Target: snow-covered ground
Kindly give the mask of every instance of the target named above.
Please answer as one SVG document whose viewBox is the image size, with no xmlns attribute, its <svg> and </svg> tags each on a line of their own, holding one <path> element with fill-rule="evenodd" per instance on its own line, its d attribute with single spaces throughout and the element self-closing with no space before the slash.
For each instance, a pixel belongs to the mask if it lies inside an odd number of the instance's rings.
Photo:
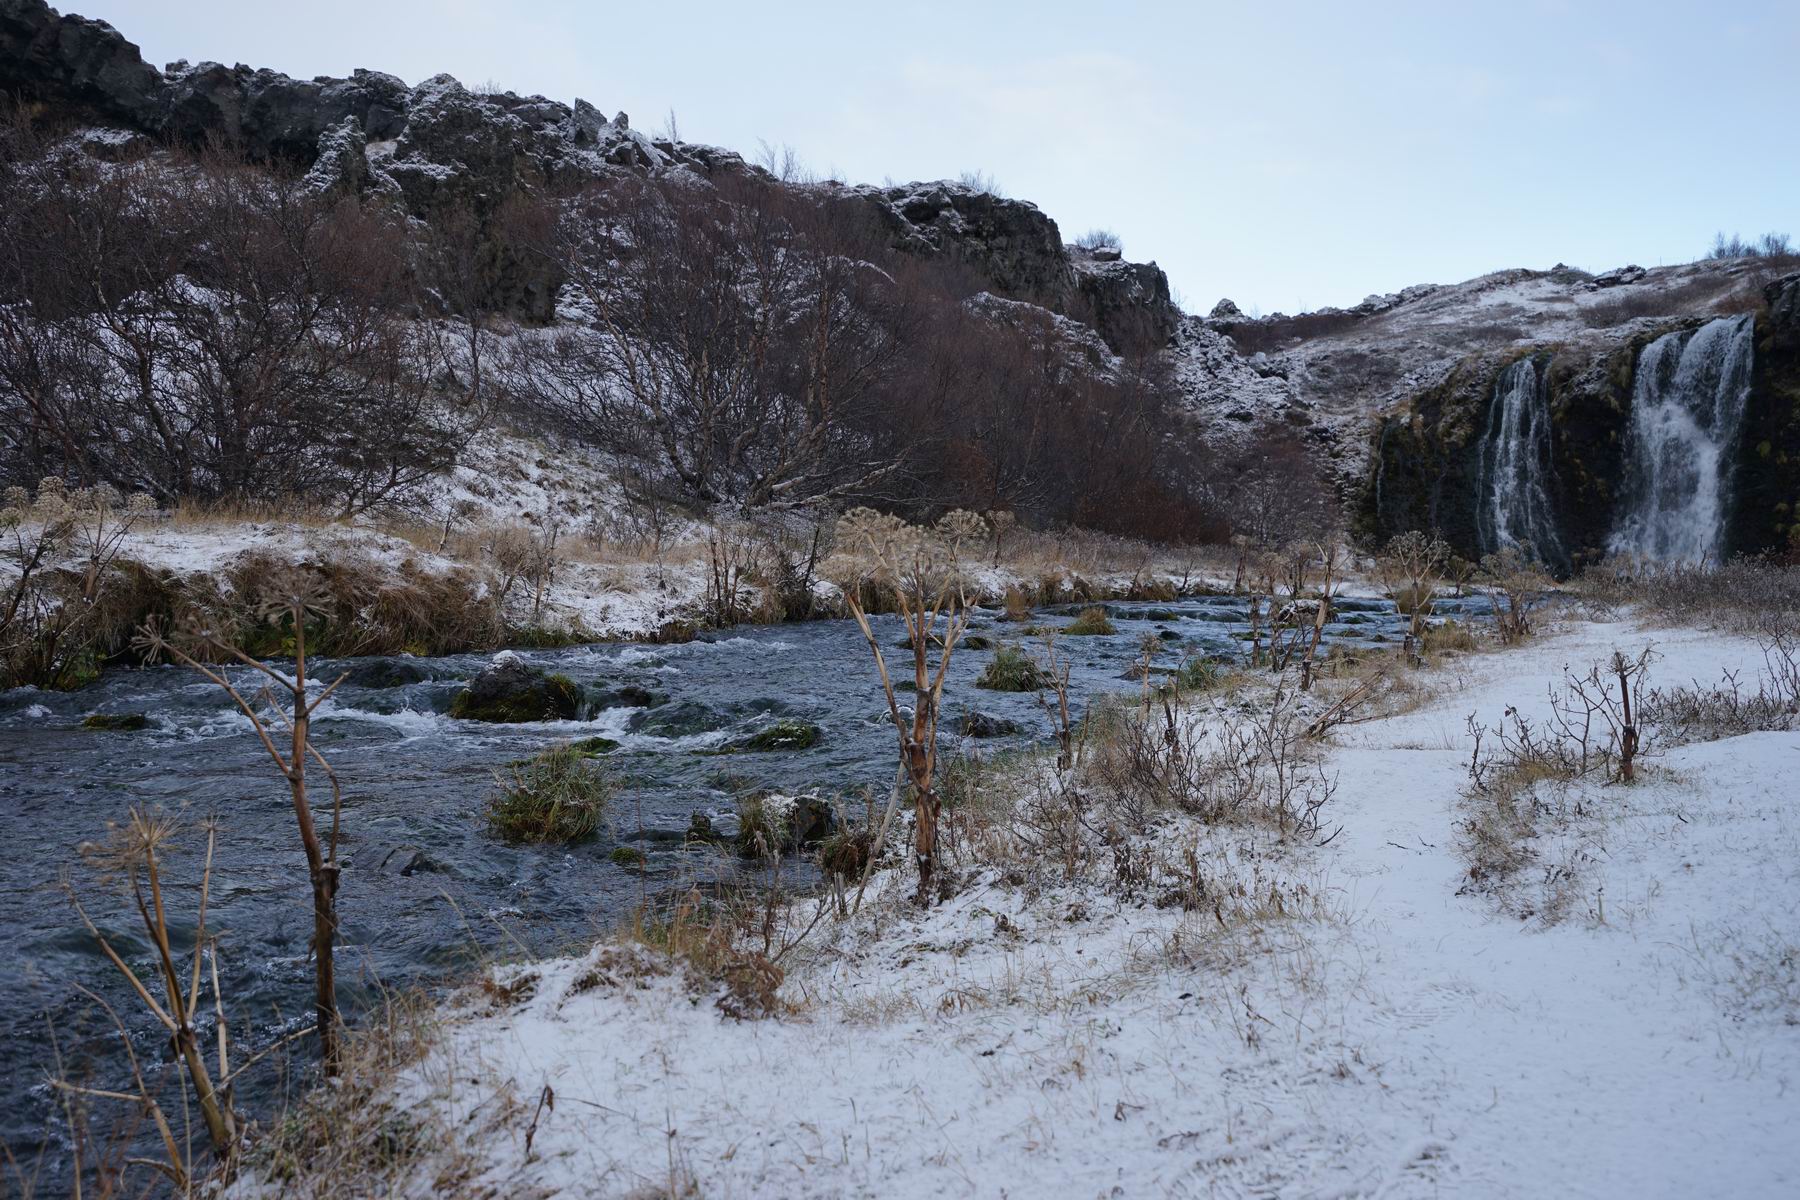
<svg viewBox="0 0 1800 1200">
<path fill-rule="evenodd" d="M 911 883 L 892 871 L 856 919 L 826 922 L 785 964 L 787 1016 L 742 1022 L 721 1015 L 711 996 L 639 952 L 604 943 L 585 957 L 505 969 L 516 1002 L 476 992 L 451 1013 L 437 1046 L 393 1093 L 411 1118 L 441 1130 L 458 1179 L 493 1184 L 499 1194 L 773 1196 L 1794 1196 L 1800 1188 L 1800 846 L 1800 734 L 1763 732 L 1657 754 L 1636 787 L 1587 785 L 1571 901 L 1560 921 L 1520 920 L 1469 880 L 1457 847 L 1469 758 L 1468 713 L 1496 723 L 1507 705 L 1540 712 L 1549 686 L 1612 651 L 1658 644 L 1658 682 L 1712 681 L 1727 666 L 1754 677 L 1758 648 L 1741 638 L 1620 623 L 1577 624 L 1519 650 L 1462 659 L 1439 676 L 1437 700 L 1408 714 L 1340 730 L 1325 764 L 1339 779 L 1325 846 L 1282 846 L 1270 831 L 1164 822 L 1153 840 L 1192 854 L 1217 903 L 1210 912 L 1157 907 L 1094 881 L 1023 888 L 981 868 L 953 899 L 924 913 L 903 902 Z M 432 1170 L 412 1174 L 416 1194 L 432 1191 Z"/>
</svg>

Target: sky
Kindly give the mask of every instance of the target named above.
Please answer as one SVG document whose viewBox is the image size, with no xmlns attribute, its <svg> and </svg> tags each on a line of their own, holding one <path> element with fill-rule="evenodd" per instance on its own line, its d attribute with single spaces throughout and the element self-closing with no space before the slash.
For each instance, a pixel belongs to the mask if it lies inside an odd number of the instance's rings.
<svg viewBox="0 0 1800 1200">
<path fill-rule="evenodd" d="M 60 8 L 110 20 L 158 66 L 178 58 L 267 66 L 301 77 L 379 68 L 415 82 L 434 74 L 628 112 L 634 127 L 661 131 L 673 112 L 682 138 L 755 154 L 763 144 L 791 148 L 814 173 L 855 182 L 949 178 L 977 171 L 1051 215 L 1068 241 L 1095 227 L 1117 232 L 1129 259 L 1158 261 L 1184 307 L 1204 313 L 1222 296 L 1257 314 L 1346 305 L 1417 282 L 1452 282 L 1506 267 L 1655 265 L 1700 257 L 1717 232 L 1800 231 L 1800 3 L 1538 0 L 1503 3 L 1251 2 L 1213 3 L 788 3 L 411 0 L 65 0 Z"/>
</svg>

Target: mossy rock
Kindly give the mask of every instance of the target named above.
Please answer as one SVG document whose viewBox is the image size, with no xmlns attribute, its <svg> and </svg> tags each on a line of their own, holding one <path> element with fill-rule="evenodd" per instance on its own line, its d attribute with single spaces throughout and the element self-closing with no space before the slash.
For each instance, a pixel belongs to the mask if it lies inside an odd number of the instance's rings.
<svg viewBox="0 0 1800 1200">
<path fill-rule="evenodd" d="M 531 668 L 511 652 L 501 652 L 489 667 L 453 699 L 449 712 L 451 718 L 503 724 L 574 719 L 580 707 L 581 691 L 568 677 Z"/>
<path fill-rule="evenodd" d="M 837 826 L 836 815 L 828 802 L 815 795 L 786 796 L 774 793 L 763 793 L 744 798 L 738 812 L 739 831 L 734 842 L 739 856 L 748 858 L 761 857 L 774 853 L 792 853 L 818 844 L 833 833 Z"/>
<path fill-rule="evenodd" d="M 822 731 L 817 724 L 790 718 L 785 718 L 744 738 L 736 740 L 719 749 L 717 753 L 756 753 L 806 750 L 819 742 Z"/>
<path fill-rule="evenodd" d="M 102 731 L 125 732 L 141 731 L 147 729 L 151 723 L 144 713 L 128 713 L 110 714 L 96 713 L 88 716 L 82 722 L 83 728 Z"/>
<path fill-rule="evenodd" d="M 994 649 L 995 643 L 993 639 L 987 636 L 978 634 L 972 634 L 961 639 L 960 646 L 969 650 L 982 651 Z"/>
<path fill-rule="evenodd" d="M 570 743 L 570 748 L 586 756 L 595 756 L 608 754 L 617 749 L 620 744 L 616 739 L 597 735 L 576 740 Z"/>
<path fill-rule="evenodd" d="M 618 846 L 608 856 L 610 861 L 622 867 L 635 868 L 641 868 L 646 863 L 647 858 L 644 852 L 634 847 L 626 846 Z"/>
<path fill-rule="evenodd" d="M 666 738 L 679 738 L 712 731 L 721 727 L 726 721 L 722 715 L 698 701 L 684 700 L 662 706 L 634 716 L 629 727 L 635 732 Z"/>
</svg>

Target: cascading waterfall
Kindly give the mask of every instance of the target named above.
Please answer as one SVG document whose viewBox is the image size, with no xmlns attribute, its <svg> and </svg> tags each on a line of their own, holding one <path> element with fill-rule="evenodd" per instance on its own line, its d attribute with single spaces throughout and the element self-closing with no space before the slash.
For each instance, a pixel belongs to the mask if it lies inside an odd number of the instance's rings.
<svg viewBox="0 0 1800 1200">
<path fill-rule="evenodd" d="M 1637 364 L 1628 437 L 1625 489 L 1610 550 L 1661 561 L 1716 562 L 1723 547 L 1724 526 L 1729 510 L 1733 455 L 1752 381 L 1755 323 L 1750 315 L 1714 319 L 1696 330 L 1666 334 L 1643 348 Z"/>
<path fill-rule="evenodd" d="M 1529 356 L 1508 366 L 1497 378 L 1488 425 L 1480 447 L 1481 470 L 1478 527 L 1484 553 L 1513 548 L 1531 558 L 1559 565 L 1566 557 L 1551 504 L 1547 482 L 1550 460 L 1550 421 L 1547 371 Z"/>
</svg>

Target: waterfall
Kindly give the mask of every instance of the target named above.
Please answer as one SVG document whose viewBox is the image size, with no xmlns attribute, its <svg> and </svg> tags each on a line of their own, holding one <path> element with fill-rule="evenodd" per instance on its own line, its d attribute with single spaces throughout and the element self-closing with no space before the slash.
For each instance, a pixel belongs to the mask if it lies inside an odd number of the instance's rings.
<svg viewBox="0 0 1800 1200">
<path fill-rule="evenodd" d="M 1750 315 L 1716 319 L 1697 329 L 1664 335 L 1645 347 L 1638 360 L 1632 396 L 1625 481 L 1618 522 L 1608 549 L 1663 561 L 1717 561 L 1723 548 L 1724 525 L 1729 509 L 1733 454 L 1752 380 L 1754 321 Z"/>
<path fill-rule="evenodd" d="M 1487 429 L 1480 445 L 1480 487 L 1477 520 L 1482 552 L 1489 553 L 1512 547 L 1530 557 L 1556 566 L 1566 559 L 1546 484 L 1550 460 L 1550 422 L 1547 370 L 1542 370 L 1534 357 L 1526 357 L 1505 368 L 1496 381 Z"/>
</svg>

